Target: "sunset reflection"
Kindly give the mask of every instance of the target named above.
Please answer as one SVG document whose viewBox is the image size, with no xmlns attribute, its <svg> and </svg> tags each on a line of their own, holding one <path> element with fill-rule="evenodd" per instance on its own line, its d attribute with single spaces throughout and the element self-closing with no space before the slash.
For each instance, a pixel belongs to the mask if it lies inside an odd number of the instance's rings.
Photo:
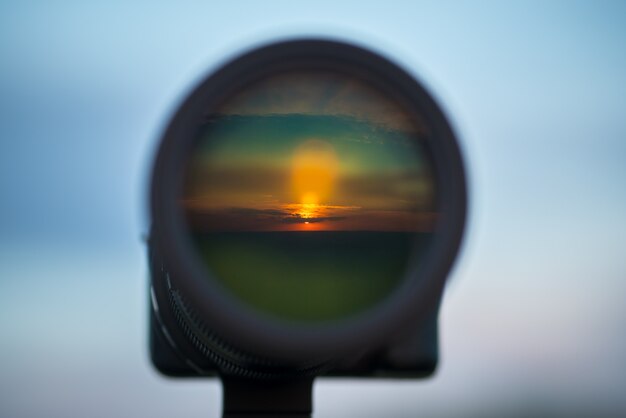
<svg viewBox="0 0 626 418">
<path fill-rule="evenodd" d="M 429 132 L 418 120 L 412 120 L 392 101 L 364 84 L 329 73 L 302 73 L 271 78 L 233 98 L 222 107 L 222 113 L 211 114 L 204 124 L 197 148 L 188 168 L 182 204 L 194 229 L 200 231 L 432 231 L 436 218 L 434 177 L 424 142 Z"/>
<path fill-rule="evenodd" d="M 409 117 L 396 102 L 356 79 L 331 72 L 282 74 L 260 82 L 235 96 L 203 121 L 195 147 L 186 170 L 181 205 L 195 245 L 210 271 L 238 297 L 256 308 L 288 318 L 302 320 L 324 320 L 351 314 L 375 303 L 389 293 L 403 278 L 408 261 L 426 251 L 437 225 L 436 186 L 428 147 L 429 133 L 417 114 Z"/>
</svg>

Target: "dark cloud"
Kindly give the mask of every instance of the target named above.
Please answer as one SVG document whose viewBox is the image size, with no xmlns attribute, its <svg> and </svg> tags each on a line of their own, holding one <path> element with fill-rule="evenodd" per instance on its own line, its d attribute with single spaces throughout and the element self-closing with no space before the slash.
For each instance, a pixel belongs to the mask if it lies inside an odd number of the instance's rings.
<svg viewBox="0 0 626 418">
<path fill-rule="evenodd" d="M 190 223 L 195 229 L 207 231 L 228 230 L 265 230 L 282 229 L 280 225 L 284 226 L 308 223 L 339 222 L 349 218 L 345 216 L 314 216 L 307 217 L 289 210 L 277 208 L 263 209 L 259 209 L 243 207 L 238 207 L 207 209 L 188 207 L 187 218 Z"/>
<path fill-rule="evenodd" d="M 313 217 L 307 218 L 297 215 L 290 215 L 292 216 L 282 218 L 280 222 L 287 223 L 306 223 L 304 222 L 313 223 L 317 223 L 329 221 L 339 221 L 344 220 L 348 217 L 342 216 L 318 217 Z"/>
<path fill-rule="evenodd" d="M 237 207 L 226 209 L 226 211 L 235 214 L 247 216 L 260 217 L 264 218 L 267 217 L 280 217 L 284 216 L 288 212 L 277 209 L 260 209 Z"/>
<path fill-rule="evenodd" d="M 310 223 L 317 223 L 329 221 L 340 221 L 347 218 L 344 216 L 308 217 L 300 216 L 302 215 L 279 209 L 260 209 L 235 207 L 224 210 L 225 213 L 245 216 L 249 218 L 254 218 L 261 221 L 274 221 L 288 224 L 309 222 Z"/>
</svg>

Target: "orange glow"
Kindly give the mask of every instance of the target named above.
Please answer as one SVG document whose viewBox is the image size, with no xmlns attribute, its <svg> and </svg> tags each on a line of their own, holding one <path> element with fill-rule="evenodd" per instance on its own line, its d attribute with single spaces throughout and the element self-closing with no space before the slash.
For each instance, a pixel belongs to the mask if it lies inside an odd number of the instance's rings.
<svg viewBox="0 0 626 418">
<path fill-rule="evenodd" d="M 304 205 L 317 205 L 319 202 L 318 196 L 316 193 L 312 192 L 307 192 L 301 196 L 300 202 Z"/>
<path fill-rule="evenodd" d="M 305 142 L 298 146 L 293 155 L 291 171 L 291 180 L 292 190 L 295 200 L 301 203 L 303 207 L 310 206 L 308 209 L 310 212 L 314 210 L 316 206 L 327 202 L 331 197 L 336 182 L 338 167 L 338 159 L 334 149 L 330 143 L 322 140 L 313 139 Z"/>
<path fill-rule="evenodd" d="M 319 205 L 312 203 L 304 203 L 297 206 L 293 213 L 304 219 L 309 219 L 314 217 L 318 214 L 319 210 Z"/>
</svg>

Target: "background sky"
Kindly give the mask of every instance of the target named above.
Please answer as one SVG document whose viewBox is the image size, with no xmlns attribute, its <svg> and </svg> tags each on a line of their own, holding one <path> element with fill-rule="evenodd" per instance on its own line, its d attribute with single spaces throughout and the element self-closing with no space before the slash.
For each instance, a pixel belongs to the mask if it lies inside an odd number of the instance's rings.
<svg viewBox="0 0 626 418">
<path fill-rule="evenodd" d="M 147 272 L 143 237 L 148 227 L 145 204 L 151 158 L 163 125 L 179 100 L 201 76 L 238 51 L 268 41 L 296 35 L 324 35 L 357 42 L 389 56 L 424 81 L 446 109 L 460 137 L 468 166 L 471 201 L 466 239 L 444 301 L 441 318 L 442 359 L 437 377 L 423 382 L 324 380 L 315 385 L 315 406 L 318 417 L 352 417 L 618 416 L 626 414 L 626 304 L 626 258 L 624 254 L 626 235 L 626 47 L 626 7 L 623 2 L 535 1 L 513 5 L 500 2 L 271 2 L 109 2 L 96 5 L 79 2 L 2 2 L 0 7 L 0 415 L 9 417 L 212 416 L 219 415 L 221 390 L 216 381 L 178 381 L 161 378 L 149 365 L 146 346 Z"/>
</svg>

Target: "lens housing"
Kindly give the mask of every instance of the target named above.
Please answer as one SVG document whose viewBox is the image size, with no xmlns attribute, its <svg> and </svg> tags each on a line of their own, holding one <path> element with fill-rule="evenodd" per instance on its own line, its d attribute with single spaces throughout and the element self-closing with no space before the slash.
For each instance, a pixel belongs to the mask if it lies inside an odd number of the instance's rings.
<svg viewBox="0 0 626 418">
<path fill-rule="evenodd" d="M 151 191 L 151 206 L 153 225 L 151 241 L 154 301 L 157 312 L 166 299 L 173 307 L 173 312 L 187 339 L 214 362 L 222 372 L 263 377 L 292 373 L 316 374 L 337 359 L 370 350 L 378 350 L 404 338 L 437 310 L 447 276 L 459 248 L 466 216 L 466 192 L 463 165 L 456 139 L 442 111 L 422 85 L 401 68 L 379 55 L 349 44 L 325 40 L 297 40 L 273 44 L 250 51 L 227 63 L 200 83 L 180 106 L 164 133 L 154 166 Z M 438 182 L 437 206 L 442 218 L 425 260 L 384 300 L 360 314 L 339 320 L 320 323 L 298 323 L 263 314 L 243 304 L 226 291 L 210 274 L 190 241 L 179 202 L 186 164 L 197 136 L 200 122 L 210 109 L 217 109 L 227 99 L 255 81 L 279 72 L 296 70 L 336 71 L 357 76 L 372 83 L 378 89 L 400 101 L 406 109 L 425 119 L 431 132 L 430 150 L 434 161 L 434 174 Z"/>
</svg>

